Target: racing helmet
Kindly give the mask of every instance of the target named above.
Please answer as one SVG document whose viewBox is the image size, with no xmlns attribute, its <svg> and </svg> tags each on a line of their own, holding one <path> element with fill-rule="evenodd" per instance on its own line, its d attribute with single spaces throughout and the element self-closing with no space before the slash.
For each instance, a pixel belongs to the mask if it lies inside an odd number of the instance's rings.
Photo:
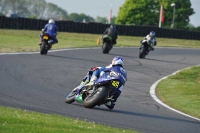
<svg viewBox="0 0 200 133">
<path fill-rule="evenodd" d="M 112 24 L 111 26 L 110 24 L 110 28 L 116 28 L 116 25 Z"/>
<path fill-rule="evenodd" d="M 152 37 L 154 37 L 155 36 L 155 32 L 153 31 L 151 31 L 149 35 Z"/>
<path fill-rule="evenodd" d="M 55 21 L 52 19 L 49 20 L 49 25 L 51 23 L 55 24 Z"/>
<path fill-rule="evenodd" d="M 112 61 L 112 65 L 123 65 L 124 61 L 122 57 L 121 56 L 118 56 L 114 57 Z"/>
</svg>

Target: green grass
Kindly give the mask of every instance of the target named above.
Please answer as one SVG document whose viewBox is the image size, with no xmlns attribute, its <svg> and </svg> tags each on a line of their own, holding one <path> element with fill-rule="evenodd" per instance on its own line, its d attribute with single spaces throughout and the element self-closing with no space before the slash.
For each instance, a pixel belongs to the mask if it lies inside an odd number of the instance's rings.
<svg viewBox="0 0 200 133">
<path fill-rule="evenodd" d="M 94 123 L 95 122 L 89 122 L 81 120 L 69 118 L 63 116 L 46 114 L 42 113 L 38 113 L 36 112 L 18 109 L 7 108 L 0 106 L 0 129 L 1 133 L 81 133 L 131 133 L 136 133 L 135 131 L 131 130 L 127 130 L 118 128 L 114 128 Z"/>
<path fill-rule="evenodd" d="M 167 79 L 160 82 L 157 87 L 156 92 L 159 98 L 165 103 L 173 108 L 190 115 L 200 118 L 200 67 L 194 67 L 190 69 L 187 69 L 173 76 L 171 76 Z"/>
<path fill-rule="evenodd" d="M 39 41 L 39 35 L 41 31 L 19 30 L 14 30 L 0 29 L 0 39 L 1 37 L 0 46 L 0 52 L 14 52 L 35 51 L 39 51 L 39 45 L 38 47 Z M 81 48 L 88 47 L 100 47 L 100 45 L 97 45 L 96 42 L 97 38 L 102 35 L 92 34 L 71 33 L 67 32 L 60 32 L 57 37 L 59 41 L 59 43 L 53 46 L 53 49 L 72 48 L 77 47 Z M 185 40 L 175 39 L 161 38 L 157 38 L 158 44 L 158 46 L 165 47 L 173 47 L 194 48 L 200 48 L 200 41 L 194 40 Z M 117 42 L 117 47 L 130 47 L 139 46 L 140 44 L 140 40 L 144 37 L 123 36 L 119 36 Z"/>
</svg>

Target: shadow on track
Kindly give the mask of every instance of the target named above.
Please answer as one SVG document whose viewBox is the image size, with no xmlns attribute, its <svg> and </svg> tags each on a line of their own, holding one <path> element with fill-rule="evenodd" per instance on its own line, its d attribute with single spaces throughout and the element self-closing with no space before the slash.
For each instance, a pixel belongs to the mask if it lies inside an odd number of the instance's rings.
<svg viewBox="0 0 200 133">
<path fill-rule="evenodd" d="M 133 58 L 139 59 L 139 55 L 138 57 L 136 56 L 131 56 L 119 54 L 114 54 L 110 53 L 109 55 L 120 56 L 122 57 Z"/>
<path fill-rule="evenodd" d="M 87 61 L 92 62 L 105 63 L 105 62 L 94 60 L 83 59 L 79 58 L 69 57 L 65 56 L 51 55 L 46 55 L 48 56 L 57 58 L 70 59 L 74 60 Z"/>
<path fill-rule="evenodd" d="M 148 58 L 143 59 L 145 60 L 156 61 L 160 62 L 169 63 L 182 64 L 187 65 L 191 65 L 193 64 L 184 63 L 176 61 L 173 61 L 161 60 Z"/>
<path fill-rule="evenodd" d="M 187 65 L 191 65 L 193 64 L 183 63 L 176 61 L 171 61 L 163 60 L 148 58 L 149 57 L 142 59 L 140 59 L 138 55 L 138 57 L 136 56 L 130 56 L 119 54 L 109 54 L 111 55 L 120 56 L 124 57 L 137 59 L 140 60 L 146 60 L 153 61 L 162 62 L 167 63 L 165 62 L 170 63 L 182 64 Z M 185 59 L 184 57 L 183 61 Z"/>
<path fill-rule="evenodd" d="M 145 114 L 133 112 L 121 110 L 115 110 L 117 109 L 111 110 L 110 110 L 102 108 L 93 108 L 96 110 L 108 111 L 114 113 L 118 113 L 128 115 L 138 116 L 142 117 L 146 117 L 155 119 L 159 119 L 172 121 L 176 121 L 183 122 L 187 123 L 200 124 L 200 123 L 199 121 L 195 121 L 194 119 L 194 121 L 181 119 L 177 118 L 173 118 L 160 116 L 148 114 Z"/>
</svg>

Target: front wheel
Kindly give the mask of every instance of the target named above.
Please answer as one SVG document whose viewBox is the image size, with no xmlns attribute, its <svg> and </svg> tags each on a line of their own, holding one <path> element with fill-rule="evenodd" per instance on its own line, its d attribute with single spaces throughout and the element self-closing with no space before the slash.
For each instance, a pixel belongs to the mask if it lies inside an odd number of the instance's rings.
<svg viewBox="0 0 200 133">
<path fill-rule="evenodd" d="M 107 97 L 109 92 L 108 88 L 107 88 L 103 86 L 100 87 L 93 92 L 85 98 L 83 103 L 84 107 L 88 108 L 92 108 L 96 106 L 97 105 Z"/>
<path fill-rule="evenodd" d="M 74 98 L 76 94 L 76 91 L 73 91 L 66 97 L 65 102 L 69 104 L 73 103 L 75 100 Z"/>
<path fill-rule="evenodd" d="M 146 51 L 146 48 L 144 47 L 142 47 L 139 52 L 139 58 L 145 58 L 145 57 L 146 53 L 145 55 Z"/>
</svg>

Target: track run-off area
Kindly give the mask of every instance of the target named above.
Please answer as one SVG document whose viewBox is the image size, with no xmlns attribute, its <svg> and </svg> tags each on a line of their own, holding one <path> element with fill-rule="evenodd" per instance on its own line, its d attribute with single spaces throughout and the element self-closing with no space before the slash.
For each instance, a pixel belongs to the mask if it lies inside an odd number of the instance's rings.
<svg viewBox="0 0 200 133">
<path fill-rule="evenodd" d="M 135 130 L 147 133 L 198 133 L 200 130 L 200 121 L 186 116 L 171 110 L 160 104 L 153 99 L 150 94 L 150 88 L 155 82 L 164 77 L 171 74 L 175 71 L 200 64 L 200 49 L 165 48 L 155 48 L 155 50 L 150 52 L 145 59 L 139 59 L 139 48 L 114 48 L 110 51 L 110 54 L 103 54 L 100 48 L 67 49 L 65 50 L 53 50 L 48 53 L 48 55 L 40 55 L 39 52 L 21 53 L 0 53 L 0 106 L 14 107 L 51 114 L 57 114 L 94 122 L 111 126 Z M 116 56 L 122 56 L 124 59 L 124 67 L 127 72 L 128 78 L 123 91 L 116 104 L 115 108 L 111 111 L 104 106 L 98 106 L 92 109 L 85 108 L 80 104 L 76 103 L 68 104 L 65 103 L 65 98 L 70 92 L 74 88 L 79 85 L 89 68 L 96 66 L 105 66 L 111 63 L 111 60 Z"/>
</svg>

